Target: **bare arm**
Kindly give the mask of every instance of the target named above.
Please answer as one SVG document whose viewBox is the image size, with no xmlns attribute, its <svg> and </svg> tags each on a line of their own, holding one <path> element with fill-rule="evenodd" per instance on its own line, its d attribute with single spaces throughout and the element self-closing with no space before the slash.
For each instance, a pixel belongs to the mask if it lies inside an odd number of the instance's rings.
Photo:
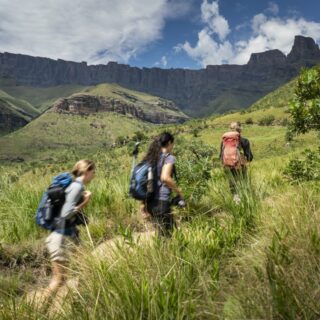
<svg viewBox="0 0 320 320">
<path fill-rule="evenodd" d="M 161 182 L 166 184 L 169 188 L 176 192 L 179 196 L 183 197 L 182 191 L 177 185 L 175 181 L 172 177 L 173 169 L 173 164 L 171 163 L 167 163 L 163 165 L 160 178 Z"/>
<path fill-rule="evenodd" d="M 78 205 L 75 207 L 75 211 L 79 211 L 85 207 L 87 205 L 91 198 L 91 192 L 89 191 L 84 191 L 83 194 L 83 198 L 84 198 L 83 202 L 82 202 Z"/>
</svg>

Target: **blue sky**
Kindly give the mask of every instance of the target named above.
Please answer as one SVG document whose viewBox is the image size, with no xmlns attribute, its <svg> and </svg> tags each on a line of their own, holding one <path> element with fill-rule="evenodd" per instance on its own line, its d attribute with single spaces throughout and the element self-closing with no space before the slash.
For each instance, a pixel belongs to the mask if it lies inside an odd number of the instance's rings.
<svg viewBox="0 0 320 320">
<path fill-rule="evenodd" d="M 305 1 L 293 0 L 288 1 L 244 0 L 240 1 L 224 0 L 219 0 L 219 12 L 228 22 L 230 30 L 228 37 L 231 43 L 249 39 L 252 35 L 251 25 L 253 17 L 257 15 L 262 14 L 272 19 L 277 19 L 282 20 L 291 19 L 298 20 L 302 18 L 309 22 L 315 22 L 320 23 L 320 1 L 314 0 Z M 190 10 L 185 16 L 174 19 L 169 19 L 164 27 L 162 39 L 157 41 L 144 52 L 138 56 L 131 59 L 129 64 L 141 67 L 157 65 L 161 67 L 172 68 L 199 68 L 203 66 L 200 62 L 189 56 L 185 51 L 175 52 L 174 47 L 188 40 L 192 46 L 196 46 L 198 39 L 198 32 L 206 25 L 201 19 L 201 5 L 203 1 L 198 0 L 194 1 Z M 166 57 L 166 65 L 161 61 L 162 57 Z M 306 32 L 305 35 L 313 36 L 313 34 Z M 291 36 L 290 40 L 294 41 Z M 275 46 L 273 49 L 279 48 Z M 320 38 L 319 33 L 318 42 Z"/>
<path fill-rule="evenodd" d="M 40 0 L 0 0 L 0 52 L 11 52 L 76 61 L 86 61 L 90 64 L 104 64 L 111 60 L 140 67 L 183 68 L 200 68 L 210 64 L 236 63 L 243 64 L 247 62 L 252 52 L 258 52 L 277 48 L 287 54 L 293 43 L 294 35 L 299 34 L 312 37 L 320 44 L 320 0 L 301 1 L 229 0 L 116 0 L 50 0 L 46 1 Z"/>
</svg>

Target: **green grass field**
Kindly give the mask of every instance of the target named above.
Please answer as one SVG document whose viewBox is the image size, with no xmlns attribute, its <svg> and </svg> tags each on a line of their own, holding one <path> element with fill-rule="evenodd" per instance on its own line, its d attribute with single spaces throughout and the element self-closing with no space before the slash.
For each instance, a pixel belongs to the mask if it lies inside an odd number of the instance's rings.
<svg viewBox="0 0 320 320">
<path fill-rule="evenodd" d="M 137 131 L 147 131 L 152 125 L 114 113 L 100 113 L 82 116 L 80 115 L 62 114 L 51 112 L 46 112 L 38 118 L 19 130 L 11 133 L 1 138 L 1 149 L 0 153 L 2 158 L 8 158 L 22 157 L 29 160 L 55 158 L 64 153 L 72 153 L 77 151 L 82 154 L 99 150 L 106 151 L 116 140 L 117 136 L 131 136 Z"/>
<path fill-rule="evenodd" d="M 137 202 L 129 198 L 127 193 L 131 164 L 131 144 L 121 147 L 104 149 L 100 147 L 107 133 L 84 126 L 84 119 L 71 120 L 68 126 L 60 127 L 58 121 L 69 121 L 48 113 L 44 127 L 33 127 L 42 146 L 32 136 L 25 136 L 23 129 L 7 136 L 18 144 L 13 151 L 25 150 L 28 161 L 18 164 L 3 162 L 0 171 L 0 220 L 0 302 L 0 319 L 317 319 L 320 313 L 318 284 L 320 279 L 320 238 L 319 185 L 314 181 L 292 184 L 282 173 L 290 158 L 299 158 L 305 148 L 316 149 L 317 134 L 313 132 L 298 137 L 290 144 L 285 141 L 286 127 L 280 124 L 289 114 L 274 101 L 274 108 L 253 110 L 193 121 L 167 128 L 176 134 L 175 152 L 180 183 L 186 195 L 188 206 L 185 210 L 174 209 L 178 227 L 171 240 L 136 239 L 136 232 L 148 231 L 151 226 L 142 220 Z M 92 159 L 97 163 L 96 178 L 87 188 L 94 194 L 87 211 L 90 219 L 89 229 L 81 228 L 82 243 L 71 262 L 70 278 L 78 278 L 78 286 L 52 304 L 30 299 L 30 292 L 45 287 L 49 280 L 50 272 L 44 242 L 47 233 L 35 225 L 34 216 L 40 197 L 54 175 L 67 170 L 82 156 Z M 239 186 L 241 203 L 238 207 L 232 200 L 227 180 L 217 159 L 221 136 L 231 121 L 238 120 L 245 122 L 250 116 L 254 124 L 244 125 L 243 135 L 250 139 L 255 159 L 249 168 L 250 178 Z M 138 129 L 151 137 L 165 127 L 139 128 L 126 118 L 118 116 L 111 119 L 95 117 L 92 121 L 108 123 L 113 132 L 126 136 Z M 72 138 L 65 139 L 73 130 L 86 133 L 81 141 L 87 148 L 80 148 Z M 260 119 L 270 115 L 274 116 L 273 124 L 268 126 L 258 125 Z M 69 142 L 64 148 L 57 147 L 51 159 L 43 160 L 44 155 L 50 156 L 56 142 L 63 143 Z M 41 142 L 41 136 L 54 136 L 54 132 L 58 139 Z M 141 145 L 144 152 L 148 144 L 148 140 Z M 50 150 L 43 149 L 47 143 L 51 145 Z"/>
</svg>

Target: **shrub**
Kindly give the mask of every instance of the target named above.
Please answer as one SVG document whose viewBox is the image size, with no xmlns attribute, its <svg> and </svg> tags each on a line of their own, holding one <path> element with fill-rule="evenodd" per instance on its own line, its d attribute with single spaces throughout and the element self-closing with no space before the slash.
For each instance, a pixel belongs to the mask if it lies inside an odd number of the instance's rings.
<svg viewBox="0 0 320 320">
<path fill-rule="evenodd" d="M 289 122 L 288 118 L 283 118 L 280 123 L 281 126 L 288 126 Z"/>
<path fill-rule="evenodd" d="M 199 129 L 198 128 L 194 128 L 192 131 L 193 137 L 199 137 Z"/>
<path fill-rule="evenodd" d="M 148 139 L 148 138 L 143 132 L 139 131 L 135 132 L 135 133 L 132 139 L 134 140 L 132 141 L 144 141 Z"/>
<path fill-rule="evenodd" d="M 116 145 L 120 146 L 125 145 L 125 144 L 127 141 L 126 137 L 122 136 L 118 136 L 120 137 L 117 137 L 116 142 L 115 140 Z"/>
<path fill-rule="evenodd" d="M 286 132 L 285 136 L 285 140 L 288 142 L 294 141 L 293 140 L 294 136 L 294 132 L 293 134 L 292 130 L 288 129 Z"/>
<path fill-rule="evenodd" d="M 297 182 L 315 180 L 320 180 L 320 148 L 316 151 L 312 151 L 307 148 L 303 153 L 305 159 L 292 159 L 284 170 L 284 174 L 289 180 L 293 182 Z"/>
<path fill-rule="evenodd" d="M 267 115 L 269 116 L 265 116 L 259 120 L 258 124 L 261 126 L 268 126 L 272 125 L 275 119 L 276 118 L 272 115 Z"/>
<path fill-rule="evenodd" d="M 245 124 L 250 125 L 252 125 L 254 123 L 252 118 L 248 118 L 245 120 Z"/>
</svg>

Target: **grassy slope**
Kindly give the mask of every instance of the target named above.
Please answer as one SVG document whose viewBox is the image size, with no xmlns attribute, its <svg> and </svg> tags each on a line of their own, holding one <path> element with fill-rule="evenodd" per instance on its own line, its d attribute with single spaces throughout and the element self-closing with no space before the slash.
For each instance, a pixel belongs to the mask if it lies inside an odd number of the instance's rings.
<svg viewBox="0 0 320 320">
<path fill-rule="evenodd" d="M 50 157 L 71 149 L 83 152 L 93 152 L 111 145 L 115 141 L 118 136 L 129 136 L 138 131 L 146 131 L 151 125 L 130 118 L 113 113 L 101 113 L 88 116 L 71 115 L 46 112 L 38 118 L 19 130 L 1 138 L 1 157 L 11 157 L 20 156 L 33 159 L 45 156 Z"/>
<path fill-rule="evenodd" d="M 141 109 L 146 112 L 164 112 L 173 115 L 183 115 L 183 112 L 179 110 L 172 110 L 160 107 L 158 103 L 165 100 L 155 96 L 141 92 L 130 90 L 120 86 L 116 84 L 111 84 L 105 83 L 96 86 L 87 88 L 83 92 L 96 96 L 104 96 L 116 99 L 128 104 L 134 104 Z"/>
<path fill-rule="evenodd" d="M 22 129 L 0 139 L 2 146 L 0 153 L 1 158 L 14 157 L 31 157 L 35 158 L 37 154 L 43 156 L 44 153 L 52 154 L 69 147 L 73 147 L 83 151 L 93 150 L 99 150 L 105 144 L 109 146 L 115 141 L 118 136 L 129 136 L 138 131 L 146 131 L 151 125 L 137 120 L 112 113 L 101 113 L 85 116 L 61 114 L 57 114 L 50 112 L 46 112 Z M 179 110 L 172 110 L 161 107 L 157 104 L 163 99 L 146 94 L 126 89 L 114 84 L 103 84 L 92 87 L 81 88 L 72 87 L 46 88 L 32 88 L 29 92 L 37 93 L 31 90 L 43 91 L 39 99 L 48 98 L 50 95 L 66 93 L 70 90 L 82 89 L 75 94 L 83 93 L 98 96 L 104 96 L 120 100 L 126 103 L 132 103 L 141 108 L 146 112 L 164 112 L 171 115 L 182 115 L 183 113 Z M 93 127 L 97 124 L 98 128 Z"/>
<path fill-rule="evenodd" d="M 20 86 L 10 85 L 6 82 L 1 82 L 0 78 L 0 88 L 16 98 L 21 99 L 27 101 L 37 109 L 42 112 L 49 108 L 55 100 L 56 100 L 60 97 L 66 97 L 72 94 L 86 89 L 88 87 L 77 85 L 64 85 L 46 88 L 42 87 Z"/>
<path fill-rule="evenodd" d="M 297 80 L 293 78 L 293 80 L 270 93 L 253 104 L 250 108 L 252 110 L 264 109 L 274 107 L 278 108 L 281 107 L 287 107 L 288 105 L 289 100 L 292 99 L 294 93 L 295 85 Z"/>
<path fill-rule="evenodd" d="M 72 268 L 80 279 L 79 291 L 68 296 L 59 319 L 102 319 L 107 317 L 111 319 L 145 318 L 156 319 L 275 319 L 316 318 L 320 311 L 318 301 L 320 232 L 318 187 L 311 183 L 293 186 L 286 182 L 281 172 L 289 158 L 295 157 L 306 147 L 314 148 L 315 133 L 302 136 L 289 146 L 284 141 L 285 128 L 281 126 L 264 127 L 251 125 L 245 127 L 243 134 L 251 140 L 255 159 L 250 168 L 253 187 L 242 194 L 242 206 L 234 206 L 227 191 L 227 183 L 219 167 L 212 167 L 207 189 L 197 203 L 192 202 L 192 192 L 188 197 L 190 204 L 186 211 L 175 212 L 182 231 L 176 232 L 172 240 L 165 244 L 136 245 L 132 242 L 131 231 L 143 229 L 136 203 L 126 196 L 131 159 L 126 149 L 116 149 L 106 153 L 89 154 L 98 163 L 97 176 L 89 187 L 93 194 L 92 202 L 87 210 L 91 219 L 89 228 L 92 238 L 88 239 L 86 229 L 82 230 L 84 245 L 73 262 Z M 3 169 L 0 181 L 4 191 L 0 196 L 3 207 L 0 241 L 14 244 L 10 249 L 26 268 L 21 274 L 18 268 L 6 270 L 0 282 L 11 296 L 1 293 L 6 302 L 0 312 L 4 318 L 28 316 L 32 318 L 48 317 L 47 309 L 33 304 L 31 308 L 20 301 L 18 307 L 12 303 L 12 299 L 18 299 L 22 288 L 28 291 L 34 282 L 44 286 L 33 273 L 48 265 L 43 255 L 44 246 L 42 241 L 44 234 L 34 225 L 33 216 L 40 196 L 53 174 L 68 169 L 77 158 L 76 154 L 70 153 L 50 164 L 31 163 Z M 204 149 L 218 149 L 221 135 L 230 121 L 244 119 L 249 115 L 237 113 L 217 118 L 191 122 L 181 126 L 171 126 L 172 130 L 181 131 L 177 137 L 176 147 L 179 173 L 191 174 L 198 164 L 197 158 L 189 172 L 187 168 L 193 156 L 185 153 L 193 146 L 199 146 L 201 142 L 209 144 Z M 101 239 L 123 235 L 130 250 L 121 245 L 115 254 L 108 253 L 99 258 L 91 256 L 92 245 L 97 246 Z M 269 112 L 275 114 L 279 119 L 286 116 L 283 108 L 249 112 L 255 122 Z M 195 186 L 187 184 L 181 175 L 183 188 L 195 190 Z M 4 262 L 8 258 L 3 250 L 0 254 Z M 194 138 L 193 131 L 198 128 L 198 137 Z M 15 219 L 9 217 L 11 212 L 15 212 Z"/>
<path fill-rule="evenodd" d="M 298 202 L 305 201 L 304 210 L 308 212 L 317 196 L 307 184 L 303 188 L 305 193 L 311 193 L 305 199 L 302 192 L 297 200 L 295 189 L 286 183 L 281 175 L 281 171 L 287 161 L 305 147 L 313 145 L 314 133 L 301 137 L 294 145 L 286 147 L 283 137 L 285 129 L 277 126 L 263 127 L 247 126 L 244 133 L 252 142 L 255 160 L 251 167 L 252 179 L 257 195 L 243 207 L 243 214 L 252 212 L 257 229 L 249 232 L 245 226 L 246 222 L 252 222 L 250 216 L 237 217 L 239 208 L 234 207 L 226 190 L 227 184 L 218 168 L 212 169 L 211 177 L 208 181 L 209 186 L 199 203 L 190 205 L 186 212 L 176 212 L 182 230 L 176 234 L 168 247 L 133 245 L 128 252 L 123 246 L 119 251 L 116 265 L 109 253 L 98 259 L 90 255 L 92 248 L 85 229 L 83 230 L 84 246 L 78 254 L 73 267 L 80 277 L 79 300 L 77 294 L 68 298 L 75 309 L 71 311 L 65 306 L 66 315 L 62 319 L 77 319 L 88 312 L 92 313 L 89 319 L 100 319 L 109 315 L 112 319 L 127 318 L 132 314 L 139 314 L 156 319 L 165 314 L 164 318 L 186 318 L 194 319 L 227 317 L 231 319 L 248 318 L 266 318 L 266 311 L 273 302 L 267 284 L 256 279 L 255 268 L 259 268 L 264 281 L 268 282 L 265 263 L 276 230 L 280 230 L 285 226 L 293 229 L 289 235 L 293 238 L 302 232 L 299 228 L 307 228 L 306 220 L 299 220 L 299 226 L 295 225 L 295 219 L 301 219 Z M 26 164 L 7 170 L 2 177 L 2 184 L 5 188 L 1 200 L 5 209 L 1 234 L 2 241 L 16 243 L 12 252 L 31 270 L 18 275 L 18 270 L 13 268 L 1 282 L 14 296 L 19 294 L 19 288 L 23 287 L 28 291 L 31 287 L 30 281 L 36 281 L 34 274 L 48 263 L 43 257 L 44 246 L 40 240 L 45 236 L 33 223 L 34 211 L 42 191 L 55 173 L 70 168 L 78 156 L 70 152 L 64 159 L 44 164 Z M 129 244 L 131 230 L 143 229 L 139 216 L 137 204 L 126 197 L 127 181 L 131 160 L 126 149 L 116 149 L 110 153 L 91 155 L 98 164 L 97 177 L 89 187 L 95 197 L 87 211 L 90 215 L 90 233 L 95 246 L 104 238 L 123 235 Z M 214 120 L 217 127 L 200 130 L 198 139 L 187 132 L 180 134 L 177 140 L 177 148 L 183 143 L 185 150 L 203 140 L 213 149 L 218 147 L 221 134 L 225 129 L 225 118 Z M 19 316 L 28 310 L 34 318 L 47 313 L 41 309 L 28 309 L 21 303 L 17 311 Z M 6 187 L 5 179 L 19 179 L 10 188 Z M 4 315 L 12 315 L 9 302 L 4 309 Z M 15 212 L 15 220 L 9 219 L 9 212 Z M 36 261 L 33 267 L 22 259 Z M 183 216 L 194 217 L 188 222 L 184 222 Z M 292 264 L 288 270 L 295 272 Z M 295 286 L 296 282 L 290 281 L 291 286 Z M 279 263 L 271 259 L 270 264 Z M 236 257 L 230 258 L 230 251 Z M 273 148 L 276 142 L 278 150 Z M 297 243 L 293 243 L 298 250 Z"/>
<path fill-rule="evenodd" d="M 7 92 L 13 96 L 27 101 L 36 108 L 41 111 L 47 110 L 54 102 L 56 100 L 61 97 L 67 97 L 73 94 L 84 93 L 92 95 L 105 96 L 117 99 L 126 103 L 135 104 L 140 107 L 145 111 L 150 112 L 150 108 L 155 108 L 159 112 L 165 112 L 173 115 L 178 114 L 183 114 L 179 109 L 178 111 L 160 108 L 157 104 L 163 99 L 144 93 L 127 89 L 115 84 L 102 84 L 95 86 L 65 85 L 45 88 L 40 87 L 20 86 L 14 86 L 4 82 L 1 85 L 1 78 L 0 81 L 0 88 Z"/>
<path fill-rule="evenodd" d="M 21 100 L 10 95 L 6 92 L 2 90 L 0 90 L 0 97 L 1 101 L 7 105 L 14 113 L 19 114 L 25 119 L 30 121 L 32 117 L 39 115 L 39 111 L 36 109 L 29 103 L 27 101 Z"/>
</svg>

